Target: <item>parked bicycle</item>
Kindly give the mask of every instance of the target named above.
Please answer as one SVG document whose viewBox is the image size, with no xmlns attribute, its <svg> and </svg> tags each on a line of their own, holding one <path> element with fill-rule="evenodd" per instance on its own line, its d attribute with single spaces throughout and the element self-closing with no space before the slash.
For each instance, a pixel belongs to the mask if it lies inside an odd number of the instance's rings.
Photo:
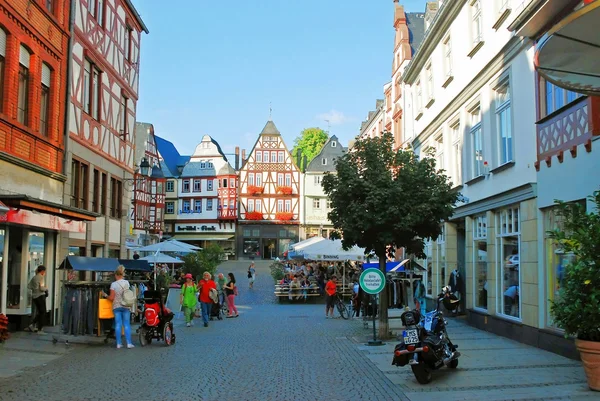
<svg viewBox="0 0 600 401">
<path fill-rule="evenodd" d="M 335 298 L 336 296 L 334 303 L 341 317 L 346 320 L 349 319 L 350 314 L 347 305 L 339 294 L 340 293 L 336 293 Z"/>
</svg>

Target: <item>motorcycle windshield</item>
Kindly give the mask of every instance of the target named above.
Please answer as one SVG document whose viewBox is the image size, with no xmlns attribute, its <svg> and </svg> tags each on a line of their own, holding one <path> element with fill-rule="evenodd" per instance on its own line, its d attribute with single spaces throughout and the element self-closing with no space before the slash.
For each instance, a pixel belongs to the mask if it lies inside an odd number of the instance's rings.
<svg viewBox="0 0 600 401">
<path fill-rule="evenodd" d="M 425 330 L 429 332 L 432 331 L 432 327 L 436 313 L 435 311 L 434 311 L 426 313 L 424 319 L 424 326 Z"/>
</svg>

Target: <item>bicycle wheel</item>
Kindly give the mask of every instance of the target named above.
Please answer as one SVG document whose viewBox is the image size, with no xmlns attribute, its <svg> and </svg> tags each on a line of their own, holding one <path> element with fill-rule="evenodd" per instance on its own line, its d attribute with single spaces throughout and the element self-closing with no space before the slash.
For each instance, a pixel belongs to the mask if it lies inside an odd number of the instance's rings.
<svg viewBox="0 0 600 401">
<path fill-rule="evenodd" d="M 349 312 L 346 305 L 345 304 L 341 299 L 338 299 L 337 302 L 337 306 L 338 312 L 339 312 L 341 317 L 346 320 L 349 318 Z"/>
</svg>

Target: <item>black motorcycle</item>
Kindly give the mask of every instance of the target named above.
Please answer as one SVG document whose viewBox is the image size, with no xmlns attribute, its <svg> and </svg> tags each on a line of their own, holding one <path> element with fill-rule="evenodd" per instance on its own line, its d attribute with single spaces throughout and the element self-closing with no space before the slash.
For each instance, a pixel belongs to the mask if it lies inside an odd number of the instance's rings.
<svg viewBox="0 0 600 401">
<path fill-rule="evenodd" d="M 418 310 L 407 310 L 400 316 L 405 328 L 403 332 L 403 341 L 396 345 L 392 365 L 401 366 L 410 365 L 415 377 L 420 384 L 428 384 L 432 379 L 431 372 L 445 366 L 453 369 L 457 367 L 460 354 L 457 350 L 457 345 L 453 344 L 448 336 L 446 329 L 447 323 L 440 308 L 441 303 L 449 310 L 455 309 L 458 299 L 451 294 L 448 287 L 444 287 L 443 292 L 438 295 L 436 310 L 429 312 L 422 316 Z"/>
</svg>

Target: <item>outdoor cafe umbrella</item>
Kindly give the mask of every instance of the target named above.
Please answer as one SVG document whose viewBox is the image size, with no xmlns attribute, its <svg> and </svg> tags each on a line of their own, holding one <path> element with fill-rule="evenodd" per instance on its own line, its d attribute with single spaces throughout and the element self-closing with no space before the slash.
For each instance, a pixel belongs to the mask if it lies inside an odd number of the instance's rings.
<svg viewBox="0 0 600 401">
<path fill-rule="evenodd" d="M 195 251 L 183 245 L 169 241 L 164 241 L 158 243 L 139 248 L 138 251 L 143 252 L 155 252 L 153 256 L 148 256 L 155 266 L 154 271 L 154 288 L 156 291 L 156 266 L 158 257 L 161 252 L 167 252 L 190 253 Z"/>
<path fill-rule="evenodd" d="M 179 245 L 183 247 L 185 247 L 191 250 L 198 251 L 203 249 L 199 247 L 194 245 L 189 244 L 185 242 L 179 241 L 175 239 L 170 239 L 166 241 L 164 241 L 170 243 Z"/>
<path fill-rule="evenodd" d="M 156 265 L 161 263 L 170 264 L 172 265 L 172 274 L 174 274 L 174 265 L 177 264 L 182 264 L 185 262 L 181 260 L 162 253 L 158 253 L 157 255 L 152 255 L 139 259 L 141 260 L 145 260 Z"/>
</svg>

